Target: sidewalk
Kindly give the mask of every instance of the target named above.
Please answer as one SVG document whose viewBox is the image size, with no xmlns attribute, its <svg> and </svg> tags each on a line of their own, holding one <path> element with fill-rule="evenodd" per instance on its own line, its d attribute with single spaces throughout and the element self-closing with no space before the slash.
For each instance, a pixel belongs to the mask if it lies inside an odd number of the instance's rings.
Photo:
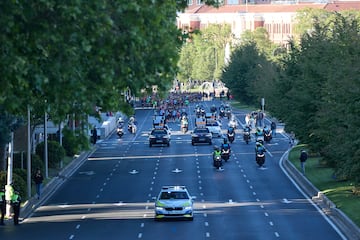
<svg viewBox="0 0 360 240">
<path fill-rule="evenodd" d="M 53 193 L 57 191 L 60 186 L 76 171 L 96 149 L 96 145 L 94 145 L 90 151 L 84 152 L 82 153 L 65 167 L 61 170 L 57 176 L 51 179 L 49 183 L 44 186 L 42 192 L 40 200 L 36 196 L 32 196 L 28 201 L 27 200 L 21 209 L 20 215 L 20 219 L 25 219 L 31 216 L 34 211 L 46 201 L 50 198 Z"/>
</svg>

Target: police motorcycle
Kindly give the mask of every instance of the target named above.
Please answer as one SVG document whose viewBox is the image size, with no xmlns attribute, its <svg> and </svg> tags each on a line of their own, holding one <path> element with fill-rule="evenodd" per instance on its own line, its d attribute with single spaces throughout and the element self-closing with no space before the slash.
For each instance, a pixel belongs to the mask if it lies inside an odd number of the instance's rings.
<svg viewBox="0 0 360 240">
<path fill-rule="evenodd" d="M 256 155 L 256 162 L 260 168 L 261 167 L 264 165 L 265 161 L 265 154 L 266 150 L 264 146 L 262 145 L 261 141 L 259 141 L 257 142 L 256 143 L 255 151 Z"/>
<path fill-rule="evenodd" d="M 123 127 L 124 123 L 124 119 L 123 121 L 122 117 L 119 117 L 117 121 L 117 127 L 116 131 L 118 136 L 121 138 L 124 134 Z"/>
<path fill-rule="evenodd" d="M 264 142 L 264 135 L 263 131 L 259 128 L 257 128 L 255 133 L 256 141 L 256 142 L 260 141 L 262 145 Z"/>
<path fill-rule="evenodd" d="M 221 151 L 218 146 L 216 146 L 214 147 L 213 158 L 213 165 L 216 169 L 220 169 L 222 165 Z"/>
<path fill-rule="evenodd" d="M 226 138 L 225 137 L 224 142 L 221 147 L 221 157 L 226 163 L 229 160 L 231 151 L 230 145 L 228 143 Z"/>
<path fill-rule="evenodd" d="M 265 142 L 269 143 L 271 141 L 272 137 L 272 133 L 271 129 L 266 126 L 265 126 L 263 130 L 264 140 Z"/>
<path fill-rule="evenodd" d="M 215 105 L 212 105 L 210 109 L 211 114 L 212 113 L 216 113 L 217 109 Z"/>
<path fill-rule="evenodd" d="M 228 128 L 227 137 L 229 142 L 232 143 L 233 143 L 233 142 L 235 139 L 235 129 L 231 127 Z"/>
<path fill-rule="evenodd" d="M 235 130 L 238 126 L 238 123 L 235 117 L 235 116 L 232 115 L 229 121 L 228 126 L 234 128 Z"/>
<path fill-rule="evenodd" d="M 205 115 L 205 110 L 203 106 L 201 106 L 197 105 L 195 109 L 196 118 L 204 117 Z"/>
<path fill-rule="evenodd" d="M 250 142 L 251 138 L 251 128 L 248 126 L 246 126 L 243 131 L 243 139 L 246 143 L 247 144 Z"/>
<path fill-rule="evenodd" d="M 117 135 L 120 137 L 118 138 L 123 138 L 121 137 L 125 134 L 124 133 L 122 126 L 118 125 L 117 130 L 116 129 Z"/>
<path fill-rule="evenodd" d="M 229 105 L 226 105 L 225 108 L 225 115 L 226 115 L 228 119 L 230 119 L 232 114 L 231 113 L 231 109 Z"/>
<path fill-rule="evenodd" d="M 137 130 L 136 123 L 136 121 L 134 117 L 131 117 L 128 122 L 128 131 L 133 134 L 135 134 Z"/>
<path fill-rule="evenodd" d="M 220 107 L 219 114 L 220 118 L 224 118 L 225 116 L 225 111 L 224 107 Z"/>
<path fill-rule="evenodd" d="M 186 133 L 188 130 L 188 120 L 186 116 L 184 115 L 181 120 L 181 129 L 182 133 Z"/>
</svg>

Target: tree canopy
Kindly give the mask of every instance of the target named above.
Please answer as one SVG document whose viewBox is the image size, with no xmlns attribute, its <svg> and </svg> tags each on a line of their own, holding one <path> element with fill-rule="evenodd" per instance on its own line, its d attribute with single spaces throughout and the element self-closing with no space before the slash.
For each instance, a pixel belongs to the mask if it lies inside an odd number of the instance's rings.
<svg viewBox="0 0 360 240">
<path fill-rule="evenodd" d="M 118 0 L 98 1 L 77 0 L 73 1 L 51 0 L 28 1 L 24 0 L 0 0 L 0 86 L 0 126 L 4 137 L 0 139 L 0 150 L 9 137 L 9 118 L 25 118 L 29 106 L 33 115 L 40 115 L 47 111 L 55 123 L 62 121 L 70 114 L 94 114 L 95 106 L 99 106 L 105 111 L 122 111 L 128 114 L 131 110 L 122 95 L 125 90 L 130 90 L 135 95 L 143 89 L 150 90 L 155 83 L 160 91 L 165 91 L 171 84 L 176 74 L 179 55 L 181 32 L 175 24 L 178 11 L 183 11 L 187 5 L 187 0 L 165 1 L 147 1 L 143 0 L 131 1 Z M 219 1 L 203 0 L 205 4 L 217 6 Z"/>
<path fill-rule="evenodd" d="M 266 109 L 274 116 L 285 122 L 287 131 L 294 131 L 297 137 L 302 143 L 306 143 L 312 151 L 321 154 L 329 166 L 334 167 L 336 176 L 340 179 L 352 179 L 360 184 L 360 122 L 360 96 L 360 73 L 358 68 L 360 61 L 358 57 L 360 53 L 359 13 L 349 11 L 341 13 L 333 12 L 307 10 L 299 13 L 298 17 L 299 41 L 295 39 L 289 42 L 287 54 L 282 51 L 281 58 L 273 58 L 269 53 L 266 42 L 256 40 L 256 34 L 249 33 L 242 44 L 232 53 L 230 64 L 225 69 L 222 79 L 232 90 L 234 95 L 241 101 L 252 105 L 259 106 L 259 98 L 264 96 L 266 100 Z"/>
</svg>

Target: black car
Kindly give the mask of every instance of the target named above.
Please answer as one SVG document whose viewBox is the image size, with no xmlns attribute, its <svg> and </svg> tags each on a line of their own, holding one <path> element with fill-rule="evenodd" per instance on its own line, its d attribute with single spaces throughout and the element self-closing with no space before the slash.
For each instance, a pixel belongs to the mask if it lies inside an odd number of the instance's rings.
<svg viewBox="0 0 360 240">
<path fill-rule="evenodd" d="M 208 143 L 210 146 L 212 143 L 212 135 L 208 128 L 204 127 L 196 127 L 192 133 L 192 140 L 191 142 L 193 146 L 196 143 Z"/>
<path fill-rule="evenodd" d="M 159 129 L 160 128 L 156 128 L 152 130 L 149 136 L 149 146 L 152 147 L 152 145 L 157 144 L 164 144 L 168 146 L 170 145 L 170 135 L 168 130 L 163 128 Z"/>
</svg>

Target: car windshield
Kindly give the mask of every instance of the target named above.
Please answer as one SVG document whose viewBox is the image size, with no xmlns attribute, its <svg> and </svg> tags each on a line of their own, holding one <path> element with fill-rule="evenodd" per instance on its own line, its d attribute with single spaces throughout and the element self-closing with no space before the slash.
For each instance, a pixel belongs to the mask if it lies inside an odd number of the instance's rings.
<svg viewBox="0 0 360 240">
<path fill-rule="evenodd" d="M 154 130 L 152 133 L 152 135 L 163 135 L 167 134 L 165 130 Z"/>
<path fill-rule="evenodd" d="M 205 125 L 208 126 L 219 126 L 218 122 L 209 122 Z"/>
<path fill-rule="evenodd" d="M 208 133 L 208 129 L 206 128 L 202 129 L 196 129 L 195 128 L 194 133 Z"/>
<path fill-rule="evenodd" d="M 173 192 L 162 192 L 160 196 L 160 200 L 179 199 L 189 199 L 188 194 L 186 192 L 182 191 L 175 191 Z"/>
</svg>

